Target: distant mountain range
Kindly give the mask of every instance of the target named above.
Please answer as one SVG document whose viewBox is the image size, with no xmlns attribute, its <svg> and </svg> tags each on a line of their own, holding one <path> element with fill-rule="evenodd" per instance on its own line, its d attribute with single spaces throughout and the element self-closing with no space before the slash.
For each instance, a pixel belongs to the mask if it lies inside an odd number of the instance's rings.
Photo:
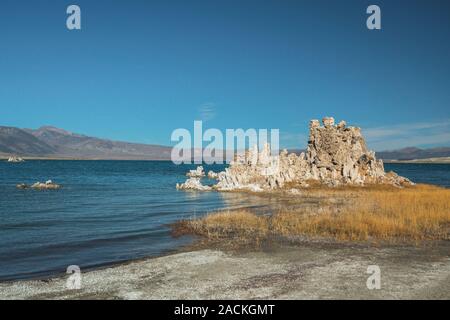
<svg viewBox="0 0 450 320">
<path fill-rule="evenodd" d="M 130 143 L 97 138 L 71 132 L 51 126 L 44 126 L 38 129 L 21 129 L 13 127 L 0 126 L 0 156 L 6 157 L 13 155 L 24 157 L 49 158 L 82 159 L 92 159 L 131 160 L 169 160 L 172 148 L 167 146 Z M 389 151 L 376 152 L 377 158 L 385 160 L 406 160 L 450 157 L 450 147 L 443 147 L 427 149 L 423 149 L 412 147 L 402 149 Z M 298 153 L 303 150 L 295 149 L 289 151 Z"/>
<path fill-rule="evenodd" d="M 376 154 L 378 158 L 386 160 L 405 160 L 424 159 L 435 158 L 450 157 L 450 147 L 439 147 L 426 149 L 422 149 L 414 147 L 408 147 L 401 149 L 397 150 L 377 152 Z"/>
<path fill-rule="evenodd" d="M 62 158 L 79 159 L 103 159 L 126 160 L 165 160 L 170 159 L 171 147 L 156 145 L 152 145 L 122 142 L 96 138 L 74 133 L 54 127 L 49 126 L 45 126 L 38 129 L 21 129 L 13 127 L 8 127 L 0 126 L 0 155 L 6 156 L 13 155 L 25 157 Z"/>
<path fill-rule="evenodd" d="M 450 147 L 439 147 L 426 149 L 422 149 L 414 147 L 406 147 L 408 148 L 397 149 L 399 150 L 382 151 L 376 152 L 377 159 L 390 160 L 407 160 L 426 159 L 439 158 L 450 157 Z M 289 152 L 293 152 L 299 154 L 306 150 L 298 149 L 290 149 Z"/>
</svg>

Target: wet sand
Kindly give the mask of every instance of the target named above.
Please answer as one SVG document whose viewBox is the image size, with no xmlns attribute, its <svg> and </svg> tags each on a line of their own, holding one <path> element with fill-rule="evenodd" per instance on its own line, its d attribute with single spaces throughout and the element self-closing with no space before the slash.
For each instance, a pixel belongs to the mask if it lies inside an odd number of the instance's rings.
<svg viewBox="0 0 450 320">
<path fill-rule="evenodd" d="M 306 244 L 293 247 L 289 246 L 243 252 L 237 252 L 206 249 L 174 254 L 167 256 L 131 262 L 125 264 L 82 273 L 81 289 L 68 290 L 66 286 L 67 276 L 45 280 L 19 281 L 0 284 L 0 299 L 7 299 L 450 299 L 450 241 L 445 241 L 431 246 L 396 246 L 380 247 L 356 245 L 328 244 Z M 379 265 L 381 273 L 381 289 L 368 290 L 366 283 L 368 276 L 367 269 L 369 265 Z"/>
</svg>

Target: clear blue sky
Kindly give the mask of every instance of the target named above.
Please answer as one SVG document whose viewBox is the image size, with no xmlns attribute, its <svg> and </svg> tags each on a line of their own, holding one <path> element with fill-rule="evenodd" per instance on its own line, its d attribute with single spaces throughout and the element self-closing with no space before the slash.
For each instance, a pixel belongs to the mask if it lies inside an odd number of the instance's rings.
<svg viewBox="0 0 450 320">
<path fill-rule="evenodd" d="M 304 147 L 309 119 L 330 115 L 364 128 L 371 147 L 377 150 L 415 145 L 424 147 L 450 144 L 450 1 L 353 0 L 267 1 L 197 1 L 106 0 L 40 1 L 1 0 L 0 8 L 0 125 L 36 128 L 43 125 L 51 125 L 94 136 L 129 141 L 170 145 L 170 133 L 177 128 L 192 128 L 194 120 L 205 119 L 205 128 L 280 128 L 282 147 Z M 371 4 L 380 5 L 382 12 L 382 31 L 369 31 L 366 27 L 366 7 Z M 66 7 L 77 3 L 82 9 L 82 31 L 66 30 Z"/>
</svg>

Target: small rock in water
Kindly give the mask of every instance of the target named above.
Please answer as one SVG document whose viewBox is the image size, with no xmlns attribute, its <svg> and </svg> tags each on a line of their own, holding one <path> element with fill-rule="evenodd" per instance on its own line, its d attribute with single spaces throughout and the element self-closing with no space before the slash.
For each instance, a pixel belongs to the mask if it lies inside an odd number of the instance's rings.
<svg viewBox="0 0 450 320">
<path fill-rule="evenodd" d="M 51 190 L 60 189 L 61 187 L 62 186 L 52 182 L 52 180 L 48 180 L 44 183 L 40 182 L 37 182 L 30 186 L 24 183 L 16 185 L 16 188 L 21 189 L 26 189 L 30 188 L 40 190 Z"/>
<path fill-rule="evenodd" d="M 199 177 L 190 177 L 185 183 L 176 185 L 176 188 L 182 190 L 194 190 L 207 191 L 213 189 L 209 186 L 202 185 L 202 184 Z"/>
<path fill-rule="evenodd" d="M 24 162 L 24 159 L 20 157 L 12 156 L 13 157 L 9 157 L 7 161 L 8 162 L 16 163 L 23 162 Z"/>
<path fill-rule="evenodd" d="M 195 170 L 191 170 L 186 174 L 188 177 L 197 178 L 205 176 L 205 174 L 204 170 L 202 166 L 198 166 Z"/>
</svg>

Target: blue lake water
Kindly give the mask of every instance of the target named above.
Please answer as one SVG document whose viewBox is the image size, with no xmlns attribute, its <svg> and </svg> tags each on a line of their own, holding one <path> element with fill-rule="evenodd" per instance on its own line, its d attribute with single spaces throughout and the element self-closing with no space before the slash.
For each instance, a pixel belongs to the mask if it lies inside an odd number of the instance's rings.
<svg viewBox="0 0 450 320">
<path fill-rule="evenodd" d="M 243 207 L 262 208 L 272 205 L 273 199 L 245 194 L 208 192 L 184 192 L 175 190 L 176 182 L 184 182 L 186 171 L 196 166 L 178 165 L 162 161 L 46 161 L 42 160 L 15 164 L 0 161 L 0 281 L 48 276 L 64 272 L 69 265 L 79 265 L 82 269 L 144 257 L 164 254 L 192 240 L 188 238 L 172 238 L 168 224 L 181 219 L 228 207 L 233 208 Z M 385 164 L 386 170 L 392 170 L 416 182 L 436 184 L 450 187 L 450 165 L 432 164 Z M 16 189 L 15 185 L 19 183 L 32 183 L 50 179 L 63 185 L 62 190 L 46 191 L 24 190 Z M 206 169 L 221 170 L 224 166 L 211 166 Z"/>
</svg>

